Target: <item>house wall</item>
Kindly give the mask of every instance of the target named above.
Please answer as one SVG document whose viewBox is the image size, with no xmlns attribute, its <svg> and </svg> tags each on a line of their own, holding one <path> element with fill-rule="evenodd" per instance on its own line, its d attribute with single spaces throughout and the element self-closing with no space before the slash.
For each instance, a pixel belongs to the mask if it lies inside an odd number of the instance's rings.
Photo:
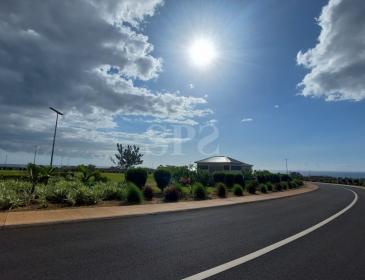
<svg viewBox="0 0 365 280">
<path fill-rule="evenodd" d="M 233 164 L 225 163 L 226 164 L 221 163 L 223 164 L 197 164 L 198 171 L 199 170 L 205 170 L 210 172 L 211 173 L 219 171 L 241 171 L 246 172 L 251 171 L 252 168 L 250 166 Z"/>
</svg>

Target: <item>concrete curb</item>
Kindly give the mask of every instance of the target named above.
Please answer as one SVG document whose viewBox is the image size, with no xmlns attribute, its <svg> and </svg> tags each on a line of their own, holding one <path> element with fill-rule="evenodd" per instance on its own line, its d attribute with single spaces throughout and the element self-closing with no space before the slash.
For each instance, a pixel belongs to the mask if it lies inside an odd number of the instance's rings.
<svg viewBox="0 0 365 280">
<path fill-rule="evenodd" d="M 235 197 L 223 199 L 216 199 L 200 201 L 193 201 L 172 203 L 124 206 L 92 207 L 66 209 L 48 210 L 21 211 L 15 212 L 6 212 L 0 213 L 0 229 L 8 228 L 55 224 L 107 219 L 147 215 L 153 215 L 165 213 L 194 210 L 210 208 L 257 202 L 290 197 L 314 191 L 318 189 L 318 185 L 306 182 L 304 187 L 297 189 L 267 194 L 245 196 L 243 197 Z"/>
</svg>

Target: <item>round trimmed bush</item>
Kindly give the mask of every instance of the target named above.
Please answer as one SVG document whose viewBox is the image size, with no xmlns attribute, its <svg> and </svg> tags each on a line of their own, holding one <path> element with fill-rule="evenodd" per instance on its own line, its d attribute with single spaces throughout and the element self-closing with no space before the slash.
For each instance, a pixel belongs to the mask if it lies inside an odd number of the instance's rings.
<svg viewBox="0 0 365 280">
<path fill-rule="evenodd" d="M 131 182 L 141 189 L 145 184 L 147 180 L 148 173 L 147 173 L 146 169 L 142 168 L 130 168 L 132 169 L 128 169 L 126 173 L 126 180 L 129 182 Z"/>
<path fill-rule="evenodd" d="M 143 199 L 141 190 L 136 186 L 134 184 L 130 183 L 127 188 L 126 199 L 128 203 L 133 204 L 138 204 L 142 203 Z"/>
<path fill-rule="evenodd" d="M 180 191 L 174 186 L 170 186 L 166 188 L 164 192 L 164 201 L 169 202 L 177 202 L 179 199 L 180 195 Z"/>
<path fill-rule="evenodd" d="M 205 187 L 200 183 L 195 183 L 193 186 L 193 196 L 195 200 L 203 200 L 207 198 L 207 193 Z"/>
<path fill-rule="evenodd" d="M 226 196 L 226 187 L 224 183 L 219 182 L 219 183 L 216 184 L 216 186 L 217 196 L 221 198 L 225 198 Z"/>
<path fill-rule="evenodd" d="M 151 201 L 153 197 L 153 190 L 151 186 L 146 185 L 143 189 L 143 195 L 146 200 Z"/>
<path fill-rule="evenodd" d="M 154 178 L 157 184 L 157 185 L 161 190 L 162 191 L 168 186 L 171 180 L 171 173 L 167 170 L 162 168 L 158 168 L 154 173 Z"/>
<path fill-rule="evenodd" d="M 237 184 L 235 184 L 233 188 L 233 192 L 235 196 L 243 196 L 243 189 L 241 185 Z"/>
<path fill-rule="evenodd" d="M 260 192 L 263 193 L 267 193 L 267 189 L 266 184 L 260 184 Z"/>
<path fill-rule="evenodd" d="M 249 182 L 247 188 L 248 192 L 251 194 L 255 194 L 257 190 L 258 186 L 258 185 L 257 181 L 253 180 Z"/>
</svg>

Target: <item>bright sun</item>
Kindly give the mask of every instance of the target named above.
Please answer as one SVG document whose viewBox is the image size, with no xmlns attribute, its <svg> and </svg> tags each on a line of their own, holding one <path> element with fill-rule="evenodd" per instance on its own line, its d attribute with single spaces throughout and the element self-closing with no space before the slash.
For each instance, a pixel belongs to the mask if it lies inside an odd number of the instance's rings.
<svg viewBox="0 0 365 280">
<path fill-rule="evenodd" d="M 190 47 L 189 52 L 190 58 L 192 63 L 197 66 L 200 67 L 204 67 L 210 64 L 216 59 L 217 55 L 216 50 L 214 45 L 210 40 L 206 39 L 199 39 L 194 41 Z"/>
</svg>

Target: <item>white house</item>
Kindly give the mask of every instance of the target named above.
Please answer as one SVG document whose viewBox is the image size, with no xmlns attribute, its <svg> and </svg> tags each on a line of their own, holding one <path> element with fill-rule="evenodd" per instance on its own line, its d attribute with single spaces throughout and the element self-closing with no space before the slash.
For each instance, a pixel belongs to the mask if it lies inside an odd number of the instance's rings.
<svg viewBox="0 0 365 280">
<path fill-rule="evenodd" d="M 241 171 L 245 172 L 252 171 L 252 169 L 253 165 L 248 164 L 226 156 L 215 156 L 204 159 L 195 162 L 197 165 L 197 169 L 200 170 L 205 170 L 210 172 L 221 171 Z"/>
</svg>

